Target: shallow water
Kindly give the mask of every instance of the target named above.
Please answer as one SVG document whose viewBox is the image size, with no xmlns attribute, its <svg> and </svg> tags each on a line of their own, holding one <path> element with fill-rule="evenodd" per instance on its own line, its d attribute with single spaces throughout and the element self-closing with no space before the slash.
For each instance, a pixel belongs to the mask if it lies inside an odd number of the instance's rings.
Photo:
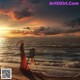
<svg viewBox="0 0 80 80">
<path fill-rule="evenodd" d="M 19 68 L 20 59 L 19 44 L 17 46 L 16 43 L 20 40 L 24 40 L 25 44 L 25 50 L 26 56 L 28 55 L 29 51 L 30 48 L 34 48 L 36 49 L 36 53 L 35 57 L 36 65 L 34 65 L 34 66 L 30 68 L 34 70 L 40 71 L 47 75 L 58 76 L 75 76 L 79 74 L 80 74 L 80 48 L 78 47 L 69 47 L 71 46 L 78 45 L 76 46 L 80 45 L 79 38 L 78 40 L 74 39 L 57 38 L 49 37 L 39 38 L 41 37 L 29 37 L 25 38 L 0 38 L 0 61 L 1 63 L 5 63 L 6 61 L 6 65 L 11 64 L 13 64 L 16 68 L 16 63 Z M 35 66 L 37 65 L 38 67 Z"/>
</svg>

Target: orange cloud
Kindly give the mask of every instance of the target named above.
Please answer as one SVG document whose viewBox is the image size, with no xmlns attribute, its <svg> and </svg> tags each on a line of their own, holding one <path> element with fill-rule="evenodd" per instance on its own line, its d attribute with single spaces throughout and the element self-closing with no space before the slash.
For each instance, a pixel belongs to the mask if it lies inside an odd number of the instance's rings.
<svg viewBox="0 0 80 80">
<path fill-rule="evenodd" d="M 13 19 L 13 20 L 20 21 L 26 20 L 30 19 L 30 18 L 33 14 L 28 8 L 25 8 L 21 9 L 17 9 L 8 11 L 10 10 L 0 10 L 0 14 L 6 15 Z"/>
</svg>

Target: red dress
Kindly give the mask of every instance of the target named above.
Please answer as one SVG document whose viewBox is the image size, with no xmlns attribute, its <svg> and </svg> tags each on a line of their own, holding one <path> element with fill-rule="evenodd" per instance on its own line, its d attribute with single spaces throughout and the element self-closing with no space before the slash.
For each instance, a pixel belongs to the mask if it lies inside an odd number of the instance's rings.
<svg viewBox="0 0 80 80">
<path fill-rule="evenodd" d="M 20 69 L 24 69 L 25 70 L 29 69 L 29 67 L 26 60 L 26 56 L 24 50 L 24 43 L 21 43 L 20 49 L 21 55 L 20 56 L 21 58 Z"/>
<path fill-rule="evenodd" d="M 21 58 L 20 69 L 29 69 L 26 59 L 26 55 L 24 54 L 20 56 L 22 57 Z"/>
</svg>

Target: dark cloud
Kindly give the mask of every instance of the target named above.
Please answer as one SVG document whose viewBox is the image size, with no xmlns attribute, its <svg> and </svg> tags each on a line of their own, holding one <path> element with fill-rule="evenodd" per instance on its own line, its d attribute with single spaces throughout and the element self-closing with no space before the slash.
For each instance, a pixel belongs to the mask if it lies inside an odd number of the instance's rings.
<svg viewBox="0 0 80 80">
<path fill-rule="evenodd" d="M 79 27 L 80 27 L 80 17 L 76 17 L 78 18 L 73 19 L 67 23 L 67 26 L 74 27 L 72 28 Z"/>
<path fill-rule="evenodd" d="M 61 30 L 56 28 L 51 28 L 43 26 L 40 27 L 33 32 L 33 33 L 38 35 L 39 34 L 51 35 L 61 33 Z"/>
<path fill-rule="evenodd" d="M 67 22 L 65 26 L 63 27 L 67 26 L 65 27 L 69 27 L 68 33 L 69 31 L 69 33 L 76 32 L 80 32 L 80 17 L 78 17 L 76 18 L 71 20 Z"/>
<path fill-rule="evenodd" d="M 16 9 L 11 11 L 7 10 L 0 10 L 0 14 L 6 15 L 10 17 L 15 20 L 20 20 L 29 19 L 33 14 L 28 8 L 24 8 L 22 9 L 18 9 L 20 10 Z"/>
<path fill-rule="evenodd" d="M 2 1 L 0 0 L 0 14 L 3 14 L 8 16 L 15 20 L 19 20 L 28 19 L 33 15 L 33 12 L 29 9 L 31 8 L 28 4 L 27 2 L 26 5 L 27 3 L 26 7 L 24 4 L 23 6 L 21 5 L 25 3 L 23 3 L 23 1 L 27 1 L 28 0 L 4 0 Z"/>
<path fill-rule="evenodd" d="M 64 21 L 66 19 L 71 19 L 69 18 L 74 17 L 80 15 L 80 6 L 63 6 L 65 7 L 61 6 L 63 7 L 59 6 L 50 6 L 48 5 L 50 1 L 50 0 L 0 0 L 0 9 L 5 9 L 9 10 L 7 9 L 11 10 L 12 8 L 17 9 L 15 8 L 20 9 L 20 7 L 24 8 L 27 7 L 33 9 L 31 10 L 35 10 L 35 15 L 36 13 L 35 17 L 43 19 L 44 18 L 45 20 L 45 17 L 50 20 L 54 19 L 53 20 L 56 18 L 57 20 L 61 20 Z M 71 1 L 75 1 L 76 0 L 71 0 Z M 39 6 L 37 5 L 35 4 L 39 4 Z M 70 0 L 65 0 L 68 1 Z M 60 0 L 56 0 L 58 1 Z M 55 0 L 52 0 L 53 1 Z M 78 1 L 80 0 L 77 0 Z M 36 7 L 33 7 L 34 6 Z"/>
<path fill-rule="evenodd" d="M 75 26 L 74 28 L 72 27 L 70 27 L 63 25 L 63 27 L 59 26 L 49 27 L 42 26 L 37 29 L 35 29 L 33 33 L 38 35 L 41 34 L 48 35 L 52 35 L 64 33 L 69 33 L 80 32 L 80 26 L 78 27 Z"/>
<path fill-rule="evenodd" d="M 50 29 L 44 26 L 42 26 L 40 27 L 35 31 L 38 32 L 44 31 Z"/>
<path fill-rule="evenodd" d="M 25 18 L 26 18 L 30 17 L 34 14 L 26 8 L 23 9 L 21 10 L 22 9 L 13 11 L 14 18 L 18 20 Z"/>
</svg>

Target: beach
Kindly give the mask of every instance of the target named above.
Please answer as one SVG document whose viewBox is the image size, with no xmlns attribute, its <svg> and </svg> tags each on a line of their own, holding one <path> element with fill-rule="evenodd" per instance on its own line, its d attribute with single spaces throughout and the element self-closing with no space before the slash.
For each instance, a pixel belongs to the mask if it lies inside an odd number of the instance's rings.
<svg viewBox="0 0 80 80">
<path fill-rule="evenodd" d="M 4 66 L 4 68 L 11 68 L 12 70 L 12 79 L 10 80 L 30 80 L 27 76 L 26 74 L 26 76 L 21 72 L 19 68 L 16 68 L 12 67 L 12 68 L 8 66 Z M 31 71 L 33 74 L 36 80 L 40 80 L 42 79 L 38 79 L 35 75 L 35 73 L 42 76 L 45 80 L 49 79 L 47 80 L 53 80 L 53 77 L 49 77 L 47 76 L 42 74 L 35 71 L 32 71 L 31 69 Z M 0 66 L 0 72 L 1 74 L 1 64 Z M 1 76 L 2 75 L 0 75 L 0 76 Z M 1 79 L 0 78 L 0 80 L 1 80 Z"/>
<path fill-rule="evenodd" d="M 53 76 L 48 76 L 39 72 L 37 72 L 32 70 L 31 71 L 35 79 L 35 80 L 80 80 L 80 75 L 75 76 L 75 77 L 73 76 L 73 77 L 53 77 Z M 12 69 L 12 79 L 11 80 L 32 80 L 28 78 L 27 74 L 26 76 L 21 72 L 21 70 L 19 69 L 19 67 L 4 66 L 4 68 L 11 68 Z M 0 65 L 0 69 L 3 67 Z M 41 76 L 42 77 L 42 79 L 40 79 L 40 77 L 39 76 Z M 0 70 L 1 71 L 1 70 Z M 0 73 L 1 73 L 1 72 Z M 1 76 L 1 75 L 0 75 Z M 1 79 L 0 80 L 1 80 Z M 4 79 L 5 80 L 5 79 Z M 33 80 L 34 80 L 34 79 Z"/>
<path fill-rule="evenodd" d="M 79 49 L 78 45 L 79 47 L 80 38 L 76 39 L 72 38 L 68 40 L 67 38 L 60 38 L 46 37 L 43 38 L 29 37 L 28 38 L 24 37 L 23 39 L 25 44 L 24 47 L 25 48 L 26 60 L 27 62 L 27 57 L 30 49 L 33 48 L 37 49 L 36 50 L 35 57 L 34 56 L 35 60 L 35 65 L 31 66 L 31 68 L 30 68 L 34 75 L 34 71 L 35 72 L 38 74 L 40 74 L 45 77 L 45 80 L 76 80 L 77 78 L 75 79 L 74 77 L 78 76 L 80 73 L 80 47 Z M 13 80 L 27 80 L 28 78 L 23 75 L 19 69 L 21 60 L 20 59 L 20 55 L 19 46 L 21 45 L 16 45 L 16 42 L 22 39 L 23 38 L 3 38 L 1 39 L 0 40 L 0 66 L 1 68 L 4 67 L 12 68 L 13 76 Z M 77 46 L 76 46 L 72 45 L 73 42 L 74 44 L 74 41 Z M 74 40 L 72 43 L 72 39 Z M 61 41 L 64 40 L 64 42 Z M 65 42 L 69 41 L 68 42 L 68 43 Z M 79 40 L 79 41 L 75 41 L 78 40 Z M 51 41 L 52 39 L 52 43 Z"/>
</svg>

